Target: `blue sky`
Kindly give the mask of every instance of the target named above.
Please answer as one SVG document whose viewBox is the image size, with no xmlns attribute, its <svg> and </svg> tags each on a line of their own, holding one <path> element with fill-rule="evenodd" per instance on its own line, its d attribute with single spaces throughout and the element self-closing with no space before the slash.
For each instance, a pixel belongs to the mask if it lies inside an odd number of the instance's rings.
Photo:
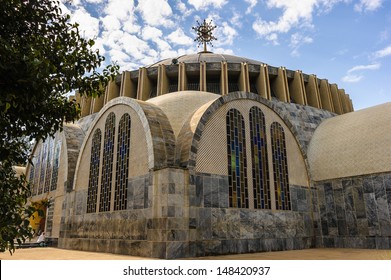
<svg viewBox="0 0 391 280">
<path fill-rule="evenodd" d="M 214 33 L 218 40 L 208 49 L 216 53 L 226 53 L 255 59 L 276 67 L 283 66 L 292 70 L 301 70 L 307 74 L 316 74 L 318 78 L 328 79 L 329 83 L 335 83 L 349 94 L 356 110 L 391 101 L 391 0 L 231 0 L 71 0 L 72 4 L 63 6 L 63 11 L 71 14 L 72 20 L 79 23 L 81 32 L 86 37 L 96 39 L 96 46 L 109 62 L 114 61 L 121 66 L 121 70 L 134 70 L 162 59 L 197 52 L 203 50 L 194 42 L 195 34 L 191 27 L 196 24 L 196 20 L 211 19 L 217 27 Z"/>
</svg>

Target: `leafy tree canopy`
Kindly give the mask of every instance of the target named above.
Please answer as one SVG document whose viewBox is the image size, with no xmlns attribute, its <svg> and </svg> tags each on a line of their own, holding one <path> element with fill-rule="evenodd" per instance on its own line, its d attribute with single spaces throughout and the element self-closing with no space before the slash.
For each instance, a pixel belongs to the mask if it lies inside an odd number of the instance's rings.
<svg viewBox="0 0 391 280">
<path fill-rule="evenodd" d="M 78 116 L 81 110 L 75 101 L 68 100 L 66 94 L 73 91 L 77 91 L 87 96 L 100 96 L 108 82 L 118 74 L 118 66 L 112 64 L 98 72 L 105 58 L 98 51 L 93 49 L 94 41 L 80 36 L 77 23 L 71 23 L 69 15 L 64 15 L 60 9 L 58 1 L 50 0 L 0 0 L 1 11 L 0 16 L 0 173 L 3 174 L 1 187 L 0 204 L 25 200 L 28 195 L 28 188 L 22 188 L 22 180 L 12 180 L 10 174 L 10 165 L 27 162 L 28 156 L 27 142 L 33 139 L 43 139 L 61 129 L 63 122 L 74 121 Z M 20 206 L 9 210 L 11 214 L 20 215 Z M 15 192 L 16 196 L 8 196 L 4 195 L 6 191 Z M 14 226 L 19 227 L 24 221 L 16 225 L 14 220 Z M 3 220 L 0 220 L 0 226 L 4 227 Z M 0 250 L 5 248 L 1 243 Z"/>
</svg>

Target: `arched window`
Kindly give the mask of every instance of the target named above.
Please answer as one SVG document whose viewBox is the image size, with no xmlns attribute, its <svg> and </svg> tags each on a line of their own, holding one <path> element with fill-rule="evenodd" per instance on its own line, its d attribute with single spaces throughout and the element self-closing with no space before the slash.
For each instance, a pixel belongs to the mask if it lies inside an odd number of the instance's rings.
<svg viewBox="0 0 391 280">
<path fill-rule="evenodd" d="M 29 179 L 30 186 L 31 190 L 31 194 L 33 197 L 34 193 L 34 182 L 35 168 L 36 162 L 35 158 L 33 158 L 30 164 Z"/>
<path fill-rule="evenodd" d="M 46 144 L 48 148 L 47 155 L 46 171 L 44 189 L 44 193 L 49 192 L 50 188 L 51 179 L 52 175 L 52 155 L 53 145 L 54 139 L 53 139 L 49 137 L 47 140 Z"/>
<path fill-rule="evenodd" d="M 260 108 L 254 106 L 250 110 L 249 116 L 250 122 L 251 151 L 252 163 L 252 177 L 253 183 L 254 205 L 254 209 L 271 209 L 270 188 L 268 163 L 267 146 L 266 138 L 265 117 Z"/>
<path fill-rule="evenodd" d="M 51 191 L 56 190 L 57 186 L 58 176 L 59 162 L 61 147 L 61 141 L 59 140 L 57 140 L 56 146 L 54 154 L 53 163 L 53 172 L 51 182 Z"/>
<path fill-rule="evenodd" d="M 130 114 L 124 114 L 121 118 L 119 123 L 118 134 L 117 151 L 116 174 L 115 193 L 114 206 L 114 210 L 125 210 L 127 206 L 127 186 L 129 166 L 130 139 L 131 123 Z"/>
<path fill-rule="evenodd" d="M 113 161 L 114 149 L 115 127 L 115 113 L 110 113 L 106 119 L 104 141 L 103 152 L 102 175 L 100 197 L 99 211 L 102 212 L 106 211 L 110 211 L 110 205 L 111 193 L 112 181 Z"/>
<path fill-rule="evenodd" d="M 35 163 L 34 172 L 34 182 L 32 195 L 37 195 L 40 176 L 41 160 L 41 152 L 42 146 L 40 146 L 38 151 L 36 155 L 33 160 L 34 165 Z"/>
<path fill-rule="evenodd" d="M 230 207 L 241 208 L 249 208 L 247 173 L 245 128 L 245 125 L 243 117 L 239 111 L 235 109 L 228 110 L 226 117 L 227 139 L 228 169 L 229 181 L 229 203 Z"/>
<path fill-rule="evenodd" d="M 276 210 L 291 210 L 290 201 L 288 173 L 287 156 L 285 138 L 284 130 L 280 124 L 274 121 L 271 126 L 271 140 L 272 144 L 273 164 L 274 184 L 275 190 L 275 194 Z"/>
<path fill-rule="evenodd" d="M 90 165 L 89 180 L 88 188 L 87 203 L 87 213 L 92 213 L 96 212 L 97 195 L 98 189 L 99 170 L 100 164 L 101 137 L 101 130 L 97 129 L 94 133 L 92 140 L 91 149 Z"/>
<path fill-rule="evenodd" d="M 43 142 L 42 145 L 42 149 L 41 166 L 40 173 L 38 190 L 38 194 L 42 194 L 44 189 L 45 176 L 46 172 L 46 168 L 47 152 L 47 146 L 46 142 Z"/>
</svg>

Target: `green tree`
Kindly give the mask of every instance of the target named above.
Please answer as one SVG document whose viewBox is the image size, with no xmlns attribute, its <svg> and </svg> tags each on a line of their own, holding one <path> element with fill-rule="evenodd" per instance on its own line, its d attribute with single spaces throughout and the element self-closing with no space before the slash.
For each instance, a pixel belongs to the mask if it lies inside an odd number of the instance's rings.
<svg viewBox="0 0 391 280">
<path fill-rule="evenodd" d="M 0 160 L 1 188 L 0 203 L 1 207 L 6 203 L 15 202 L 15 207 L 1 209 L 0 224 L 0 251 L 14 250 L 14 237 L 21 243 L 28 234 L 28 229 L 26 225 L 26 217 L 31 209 L 21 206 L 20 201 L 25 202 L 30 194 L 25 178 L 12 179 L 14 174 L 10 166 L 27 162 L 29 155 L 27 147 L 29 142 L 33 139 L 43 139 L 61 129 L 64 122 L 74 121 L 80 115 L 80 107 L 76 102 L 68 99 L 67 94 L 73 91 L 77 91 L 87 96 L 98 96 L 102 94 L 105 87 L 118 73 L 118 66 L 111 64 L 100 70 L 105 58 L 97 50 L 93 50 L 94 41 L 81 36 L 78 29 L 78 24 L 70 22 L 70 16 L 62 13 L 59 2 L 51 0 L 0 0 Z M 6 219 L 7 214 L 18 216 L 22 219 Z M 13 231 L 9 230 L 3 236 L 5 227 L 13 227 Z M 9 192 L 15 195 L 4 195 Z"/>
</svg>

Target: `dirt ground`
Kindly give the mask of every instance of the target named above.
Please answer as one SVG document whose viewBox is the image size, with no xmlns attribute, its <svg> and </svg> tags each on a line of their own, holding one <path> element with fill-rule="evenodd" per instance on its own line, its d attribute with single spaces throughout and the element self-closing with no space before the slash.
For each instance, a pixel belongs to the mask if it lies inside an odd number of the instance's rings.
<svg viewBox="0 0 391 280">
<path fill-rule="evenodd" d="M 274 252 L 267 252 L 247 254 L 241 254 L 218 256 L 213 256 L 197 258 L 201 260 L 205 259 L 216 260 L 391 260 L 391 250 L 348 249 L 307 249 L 305 250 L 298 250 Z M 124 255 L 120 255 L 105 253 L 88 252 L 84 251 L 68 250 L 49 247 L 44 247 L 40 248 L 31 248 L 17 249 L 12 256 L 9 252 L 0 253 L 0 260 L 146 260 L 146 258 Z"/>
</svg>

